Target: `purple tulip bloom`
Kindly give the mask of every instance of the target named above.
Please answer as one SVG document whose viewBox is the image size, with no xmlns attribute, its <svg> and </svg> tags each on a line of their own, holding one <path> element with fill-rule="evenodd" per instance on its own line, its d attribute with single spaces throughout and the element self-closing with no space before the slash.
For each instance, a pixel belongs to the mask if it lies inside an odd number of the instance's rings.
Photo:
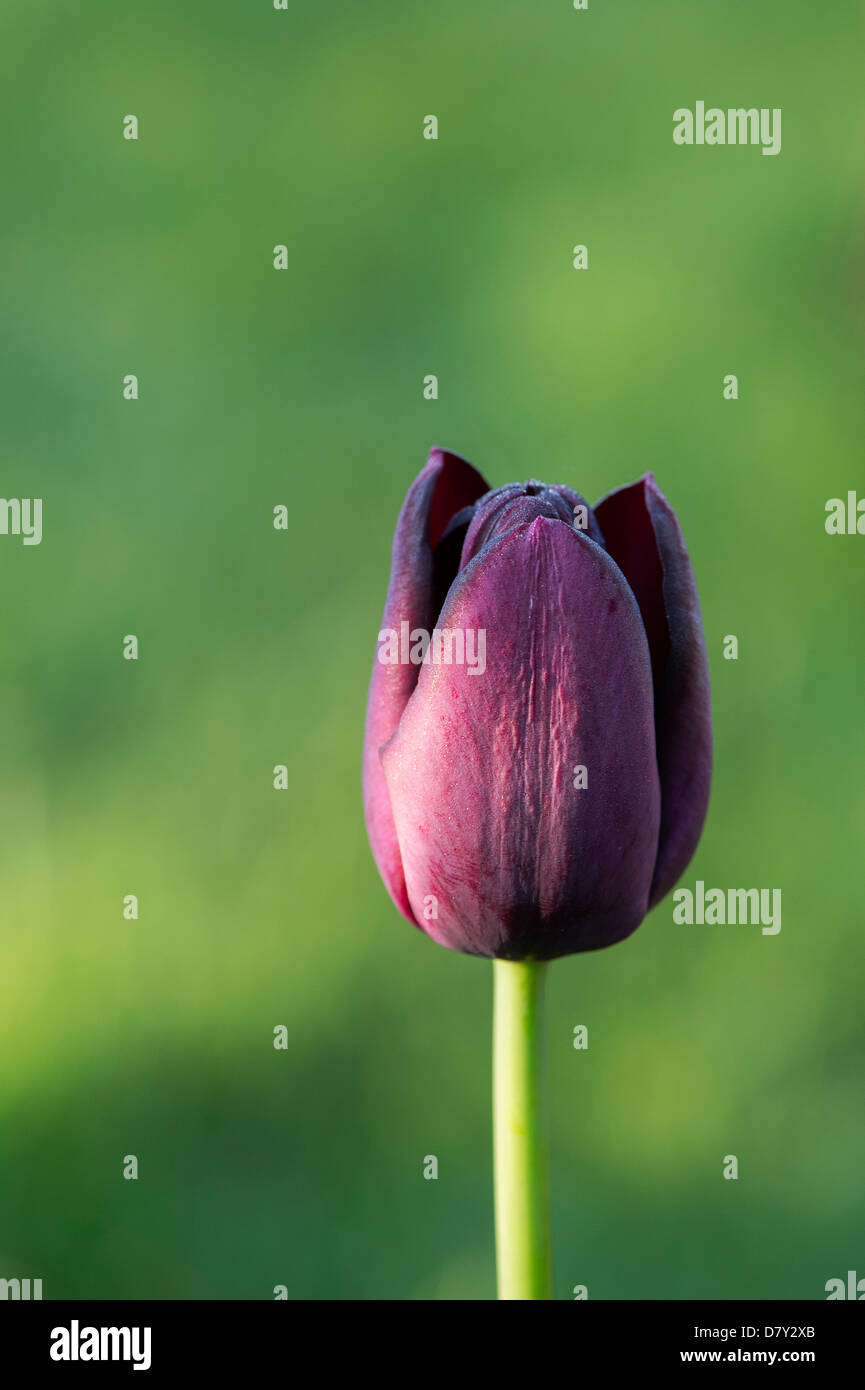
<svg viewBox="0 0 865 1390">
<path fill-rule="evenodd" d="M 627 937 L 679 878 L 697 846 L 707 808 L 712 756 L 708 667 L 695 580 L 679 522 L 650 474 L 611 493 L 592 509 L 569 487 L 531 482 L 491 490 L 478 472 L 455 454 L 435 449 L 406 496 L 394 538 L 391 577 L 371 680 L 364 755 L 364 800 L 371 847 L 385 885 L 402 914 L 443 946 L 483 957 L 543 960 L 607 946 Z"/>
</svg>

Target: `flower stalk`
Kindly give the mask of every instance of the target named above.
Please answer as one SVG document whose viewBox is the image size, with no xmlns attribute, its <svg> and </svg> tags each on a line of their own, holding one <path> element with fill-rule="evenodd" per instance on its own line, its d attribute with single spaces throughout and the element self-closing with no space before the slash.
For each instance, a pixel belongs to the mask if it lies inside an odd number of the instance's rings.
<svg viewBox="0 0 865 1390">
<path fill-rule="evenodd" d="M 544 1300 L 552 1298 L 551 1250 L 545 1140 L 542 1101 L 542 1054 L 541 1017 L 547 963 L 494 959 L 493 1082 L 495 1207 L 498 1288 L 500 1300 Z"/>
</svg>

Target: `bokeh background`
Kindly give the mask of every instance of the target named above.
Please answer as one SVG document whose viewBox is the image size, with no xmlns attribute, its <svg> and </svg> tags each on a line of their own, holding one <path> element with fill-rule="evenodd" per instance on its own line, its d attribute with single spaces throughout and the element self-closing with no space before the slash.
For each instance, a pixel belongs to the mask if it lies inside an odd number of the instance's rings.
<svg viewBox="0 0 865 1390">
<path fill-rule="evenodd" d="M 45 499 L 42 546 L 0 536 L 0 1277 L 42 1277 L 45 1297 L 271 1299 L 274 1285 L 316 1299 L 490 1299 L 494 1291 L 489 1123 L 490 966 L 439 949 L 401 921 L 380 884 L 367 847 L 358 794 L 362 720 L 397 510 L 433 443 L 466 454 L 494 484 L 535 476 L 571 484 L 591 499 L 651 468 L 682 518 L 700 585 L 712 670 L 718 760 L 706 833 L 683 883 L 783 889 L 783 929 L 675 927 L 669 898 L 629 942 L 551 968 L 547 1041 L 557 1297 L 585 1283 L 591 1298 L 824 1298 L 825 1280 L 865 1266 L 862 849 L 865 816 L 863 538 L 825 535 L 825 501 L 862 488 L 864 231 L 862 9 L 782 0 L 680 3 L 460 0 L 271 5 L 270 0 L 4 3 L 0 55 L 3 130 L 1 494 Z M 695 103 L 783 108 L 783 153 L 673 146 L 672 111 Z M 121 659 L 124 634 L 140 637 L 139 662 Z M 125 374 L 139 374 L 140 400 L 122 400 Z M 575 243 L 589 245 L 589 271 L 572 270 Z M 739 661 L 721 659 L 724 635 L 739 636 Z M 421 139 L 425 114 L 440 119 L 438 143 Z M 126 893 L 140 896 L 140 920 L 122 919 Z M 440 399 L 423 400 L 424 374 L 439 375 Z M 723 1156 L 738 1155 L 739 1181 L 722 1180 Z M 139 1156 L 139 1181 L 122 1180 L 125 1154 Z M 137 144 L 120 134 L 127 113 L 141 120 Z M 424 1155 L 439 1157 L 439 1181 L 423 1181 Z M 575 1024 L 588 1025 L 589 1051 L 572 1049 Z M 289 246 L 289 270 L 272 269 L 275 244 Z M 739 401 L 721 397 L 728 372 L 739 375 Z M 289 506 L 289 531 L 272 529 L 275 505 Z M 272 788 L 276 763 L 288 765 L 290 790 Z M 288 1050 L 273 1050 L 274 1025 L 288 1027 Z"/>
</svg>

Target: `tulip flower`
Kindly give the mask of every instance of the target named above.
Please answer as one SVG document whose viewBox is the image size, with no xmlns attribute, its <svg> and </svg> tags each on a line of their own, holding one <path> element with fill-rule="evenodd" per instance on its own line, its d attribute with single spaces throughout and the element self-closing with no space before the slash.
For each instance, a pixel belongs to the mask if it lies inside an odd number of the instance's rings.
<svg viewBox="0 0 865 1390">
<path fill-rule="evenodd" d="M 563 955 L 607 947 L 628 937 L 679 878 L 695 851 L 707 809 L 712 752 L 708 666 L 694 574 L 677 517 L 650 474 L 605 496 L 593 509 L 570 487 L 533 481 L 492 489 L 466 460 L 436 448 L 408 492 L 395 529 L 391 575 L 370 686 L 364 756 L 364 802 L 371 849 L 386 887 L 401 914 L 443 947 L 495 961 L 494 1073 L 497 1235 L 500 1297 L 549 1297 L 549 1246 L 542 1145 L 537 1110 L 538 1018 L 546 962 Z"/>
</svg>

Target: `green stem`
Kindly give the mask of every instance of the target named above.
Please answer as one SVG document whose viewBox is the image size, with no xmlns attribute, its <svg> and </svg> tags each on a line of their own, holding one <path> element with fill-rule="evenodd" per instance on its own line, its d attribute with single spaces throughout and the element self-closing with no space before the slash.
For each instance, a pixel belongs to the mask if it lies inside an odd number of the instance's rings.
<svg viewBox="0 0 865 1390">
<path fill-rule="evenodd" d="M 517 962 L 495 959 L 494 964 L 494 1042 L 493 1077 L 495 1208 L 499 1300 L 542 1300 L 552 1298 L 552 1283 L 545 1145 L 539 1092 L 541 1057 L 539 1021 L 547 963 Z"/>
</svg>

